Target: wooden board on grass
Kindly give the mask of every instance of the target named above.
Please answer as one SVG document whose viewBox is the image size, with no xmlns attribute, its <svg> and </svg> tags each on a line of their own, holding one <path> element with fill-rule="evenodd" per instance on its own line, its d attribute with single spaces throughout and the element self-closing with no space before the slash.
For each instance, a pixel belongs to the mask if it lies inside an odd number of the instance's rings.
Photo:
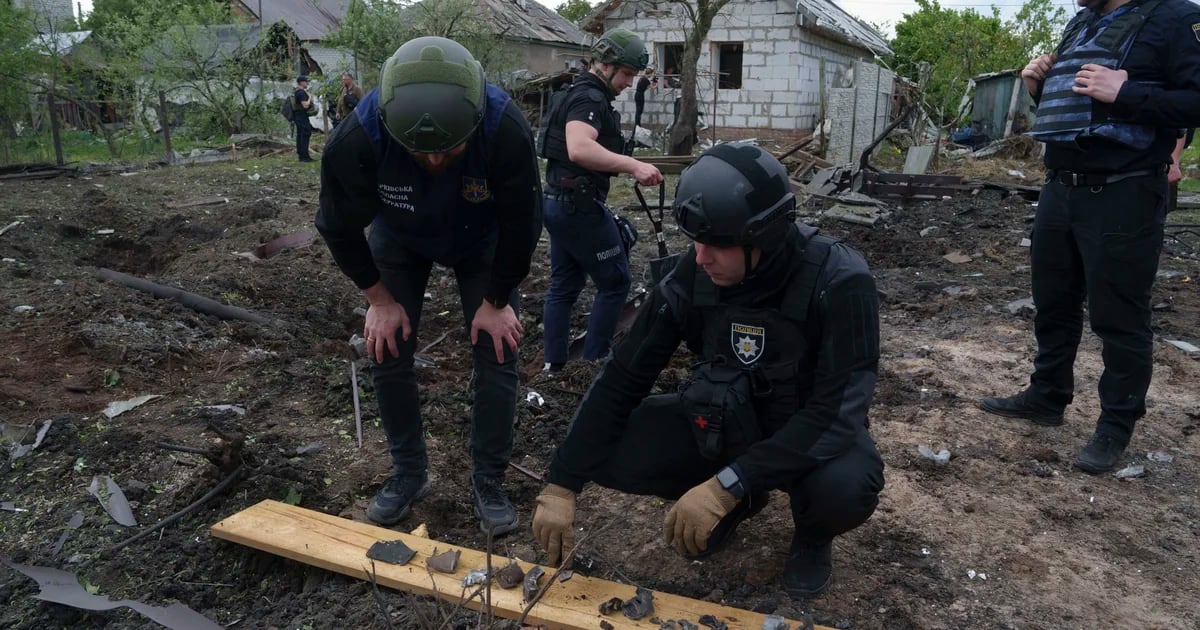
<svg viewBox="0 0 1200 630">
<path fill-rule="evenodd" d="M 462 581 L 468 571 L 486 567 L 486 554 L 477 550 L 451 545 L 266 499 L 213 525 L 212 536 L 364 580 L 370 579 L 371 562 L 366 556 L 367 549 L 377 541 L 401 540 L 418 554 L 404 566 L 374 562 L 375 580 L 382 586 L 437 597 L 456 605 L 463 596 Z M 601 603 L 616 596 L 624 600 L 634 597 L 634 586 L 575 574 L 569 581 L 554 583 L 526 618 L 526 622 L 554 628 L 594 630 L 605 620 L 617 628 L 659 628 L 648 619 L 686 619 L 696 624 L 700 616 L 710 614 L 734 628 L 761 629 L 765 615 L 656 591 L 654 595 L 654 613 L 641 621 L 633 621 L 620 614 L 602 615 L 597 610 Z M 496 616 L 517 620 L 525 606 L 521 586 L 506 590 L 493 583 L 490 597 Z M 424 563 L 436 549 L 440 552 L 456 549 L 462 551 L 457 571 L 454 575 L 428 571 Z M 493 555 L 494 569 L 501 568 L 507 559 Z M 474 610 L 482 605 L 477 596 L 465 605 Z M 543 567 L 546 573 L 542 580 L 543 585 L 555 571 L 550 567 Z M 521 568 L 527 572 L 533 565 L 521 562 Z M 790 627 L 803 627 L 789 619 Z"/>
</svg>

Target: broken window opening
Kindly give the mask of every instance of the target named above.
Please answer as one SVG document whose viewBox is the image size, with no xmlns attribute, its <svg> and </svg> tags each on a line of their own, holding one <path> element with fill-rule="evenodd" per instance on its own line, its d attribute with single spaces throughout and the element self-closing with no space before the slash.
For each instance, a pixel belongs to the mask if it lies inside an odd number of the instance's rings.
<svg viewBox="0 0 1200 630">
<path fill-rule="evenodd" d="M 714 43 L 715 50 L 714 59 L 716 67 L 714 69 L 718 74 L 718 89 L 742 89 L 742 76 L 743 42 Z"/>
</svg>

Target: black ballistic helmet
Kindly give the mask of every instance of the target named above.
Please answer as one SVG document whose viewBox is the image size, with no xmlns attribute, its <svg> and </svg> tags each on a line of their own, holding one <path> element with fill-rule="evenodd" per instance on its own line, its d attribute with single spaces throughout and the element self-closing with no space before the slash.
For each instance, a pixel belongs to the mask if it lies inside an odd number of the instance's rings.
<svg viewBox="0 0 1200 630">
<path fill-rule="evenodd" d="M 696 242 L 719 247 L 743 246 L 748 251 L 752 248 L 770 251 L 781 245 L 796 216 L 794 195 L 791 190 L 787 170 L 773 155 L 757 146 L 722 144 L 705 151 L 680 175 L 673 206 L 673 215 L 680 229 Z"/>
<path fill-rule="evenodd" d="M 485 105 L 485 81 L 482 67 L 465 47 L 449 39 L 429 36 L 413 39 L 402 45 L 384 64 L 381 72 L 379 103 L 383 125 L 394 139 L 412 153 L 435 153 L 448 151 L 467 141 L 483 118 Z"/>
</svg>

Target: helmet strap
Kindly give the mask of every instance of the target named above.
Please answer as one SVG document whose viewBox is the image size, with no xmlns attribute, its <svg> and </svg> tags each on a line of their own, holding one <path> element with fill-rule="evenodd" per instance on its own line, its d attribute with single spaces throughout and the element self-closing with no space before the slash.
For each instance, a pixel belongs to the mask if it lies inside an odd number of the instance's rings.
<svg viewBox="0 0 1200 630">
<path fill-rule="evenodd" d="M 752 254 L 753 247 L 750 243 L 743 244 L 744 260 L 744 269 L 743 282 L 750 280 L 752 277 L 752 265 L 753 267 Z"/>
<path fill-rule="evenodd" d="M 609 72 L 606 76 L 600 68 L 598 68 L 596 73 L 601 79 L 611 96 L 615 96 L 616 92 L 613 81 L 618 70 L 618 66 L 614 63 L 609 63 Z"/>
</svg>

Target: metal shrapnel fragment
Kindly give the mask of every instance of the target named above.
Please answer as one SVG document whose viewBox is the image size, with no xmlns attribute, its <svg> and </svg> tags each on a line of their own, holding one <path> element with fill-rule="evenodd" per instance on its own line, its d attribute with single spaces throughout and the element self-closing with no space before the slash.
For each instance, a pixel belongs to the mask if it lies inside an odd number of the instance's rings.
<svg viewBox="0 0 1200 630">
<path fill-rule="evenodd" d="M 783 617 L 778 615 L 767 615 L 764 619 L 762 630 L 789 630 L 789 625 Z"/>
<path fill-rule="evenodd" d="M 392 541 L 379 541 L 373 544 L 367 551 L 367 557 L 373 559 L 392 564 L 403 565 L 410 561 L 414 557 L 416 552 L 399 540 Z"/>
<path fill-rule="evenodd" d="M 436 571 L 444 573 L 455 573 L 457 565 L 461 552 L 460 550 L 448 550 L 438 554 L 435 546 L 435 553 L 426 560 L 427 566 Z"/>
<path fill-rule="evenodd" d="M 509 589 L 521 584 L 526 574 L 515 561 L 506 566 L 497 573 L 496 577 L 500 586 L 505 589 Z"/>
<path fill-rule="evenodd" d="M 652 613 L 654 609 L 653 600 L 653 593 L 649 590 L 642 587 L 637 587 L 634 597 L 624 602 L 622 606 L 622 612 L 628 619 L 639 620 Z"/>
<path fill-rule="evenodd" d="M 560 583 L 565 582 L 569 580 L 573 577 L 574 571 L 569 569 L 567 569 L 560 572 L 557 579 Z"/>
<path fill-rule="evenodd" d="M 537 595 L 539 588 L 539 580 L 544 574 L 544 570 L 539 566 L 534 566 L 529 570 L 524 579 L 523 590 L 524 602 L 532 602 Z"/>
<path fill-rule="evenodd" d="M 486 569 L 477 569 L 469 572 L 464 578 L 462 583 L 464 588 L 482 584 L 490 579 Z"/>
<path fill-rule="evenodd" d="M 599 612 L 604 615 L 607 615 L 620 610 L 623 605 L 623 601 L 618 597 L 614 597 L 598 605 Z"/>
<path fill-rule="evenodd" d="M 701 625 L 706 626 L 714 630 L 728 630 L 727 624 L 717 619 L 712 614 L 700 616 L 699 622 Z"/>
<path fill-rule="evenodd" d="M 600 628 L 603 630 L 614 630 L 614 626 L 609 622 L 605 620 L 600 620 Z"/>
</svg>

